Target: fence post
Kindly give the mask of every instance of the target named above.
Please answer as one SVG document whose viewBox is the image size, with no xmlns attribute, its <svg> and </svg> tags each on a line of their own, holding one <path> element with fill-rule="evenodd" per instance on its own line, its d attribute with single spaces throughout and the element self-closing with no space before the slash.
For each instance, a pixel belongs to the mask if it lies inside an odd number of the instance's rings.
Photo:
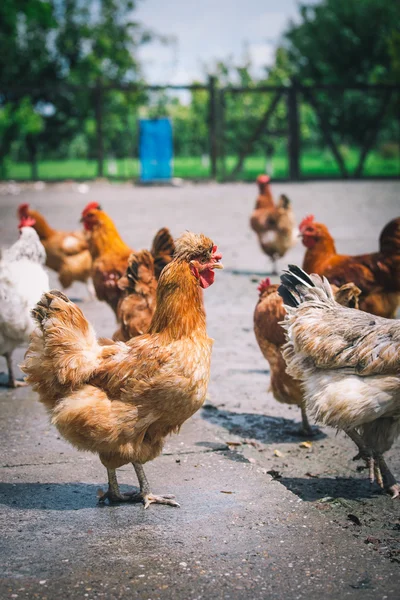
<svg viewBox="0 0 400 600">
<path fill-rule="evenodd" d="M 289 165 L 289 175 L 291 180 L 300 180 L 300 166 L 299 162 L 300 156 L 300 146 L 299 123 L 298 100 L 298 88 L 296 80 L 293 80 L 290 87 L 288 88 L 287 97 L 288 122 L 289 136 L 288 143 Z"/>
<path fill-rule="evenodd" d="M 95 93 L 95 112 L 96 126 L 97 148 L 97 162 L 98 166 L 97 171 L 97 177 L 103 177 L 104 154 L 103 135 L 103 88 L 100 80 L 98 80 L 96 84 Z"/>
<path fill-rule="evenodd" d="M 226 158 L 225 151 L 226 153 L 225 136 L 225 94 L 224 89 L 220 89 L 218 95 L 218 111 L 219 109 L 218 121 L 219 153 L 219 162 L 220 168 L 219 170 L 222 181 L 226 181 Z"/>
<path fill-rule="evenodd" d="M 217 139 L 217 101 L 216 76 L 210 76 L 209 79 L 209 140 L 210 166 L 211 179 L 216 179 L 217 175 L 218 144 Z"/>
</svg>

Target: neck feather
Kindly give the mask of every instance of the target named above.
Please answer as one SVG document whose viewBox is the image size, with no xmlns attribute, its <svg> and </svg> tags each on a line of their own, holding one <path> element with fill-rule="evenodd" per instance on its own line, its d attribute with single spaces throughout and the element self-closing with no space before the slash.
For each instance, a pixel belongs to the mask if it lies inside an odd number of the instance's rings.
<svg viewBox="0 0 400 600">
<path fill-rule="evenodd" d="M 328 233 L 318 239 L 314 247 L 306 249 L 303 268 L 307 273 L 318 272 L 317 265 L 322 263 L 321 261 L 325 262 L 327 258 L 337 255 L 335 244 L 333 239 L 329 233 Z"/>
<path fill-rule="evenodd" d="M 198 282 L 192 273 L 187 262 L 174 260 L 164 268 L 159 280 L 157 290 L 157 302 L 156 309 L 150 326 L 149 333 L 163 333 L 171 339 L 178 339 L 191 336 L 195 332 L 206 334 L 206 325 L 205 314 Z"/>
<path fill-rule="evenodd" d="M 36 222 L 33 227 L 36 231 L 39 236 L 40 240 L 45 240 L 55 233 L 55 229 L 52 229 L 44 217 L 38 212 L 30 209 L 29 211 L 29 215 L 34 218 Z"/>
<path fill-rule="evenodd" d="M 112 252 L 116 254 L 120 254 L 129 255 L 132 251 L 123 241 L 120 236 L 116 227 L 111 219 L 104 214 L 100 223 L 94 227 L 90 235 L 89 248 L 93 259 L 97 258 L 100 255 Z"/>
</svg>

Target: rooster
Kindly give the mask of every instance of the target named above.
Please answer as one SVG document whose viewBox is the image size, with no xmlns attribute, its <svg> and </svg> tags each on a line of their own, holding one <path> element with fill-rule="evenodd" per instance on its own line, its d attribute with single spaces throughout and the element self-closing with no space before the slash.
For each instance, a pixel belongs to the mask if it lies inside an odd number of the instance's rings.
<svg viewBox="0 0 400 600">
<path fill-rule="evenodd" d="M 304 259 L 303 268 L 307 273 L 316 273 L 327 278 L 330 282 L 338 286 L 351 281 L 361 289 L 360 304 L 360 309 L 386 318 L 394 318 L 398 307 L 400 290 L 400 217 L 389 222 L 384 228 L 380 235 L 378 252 L 357 256 L 341 255 L 337 253 L 334 241 L 325 225 L 314 221 L 314 217 L 310 215 L 303 220 L 300 225 L 300 232 L 303 243 L 307 249 Z"/>
<path fill-rule="evenodd" d="M 12 364 L 12 353 L 15 348 L 28 342 L 30 334 L 34 328 L 34 324 L 30 311 L 43 293 L 49 289 L 49 280 L 43 266 L 46 259 L 45 250 L 36 232 L 30 225 L 34 226 L 33 219 L 27 217 L 21 224 L 19 240 L 10 248 L 2 252 L 0 263 L 0 354 L 6 358 L 8 370 L 8 387 L 19 387 L 26 384 L 15 379 Z"/>
<path fill-rule="evenodd" d="M 93 330 L 78 307 L 59 291 L 53 291 L 44 295 L 32 312 L 37 324 L 22 368 L 51 416 L 52 422 L 66 439 L 79 449 L 98 453 L 102 463 L 107 468 L 109 487 L 100 500 L 114 502 L 142 501 L 146 509 L 152 502 L 177 506 L 176 501 L 170 495 L 158 496 L 152 494 L 143 469 L 143 464 L 161 454 L 164 438 L 170 433 L 177 432 L 184 422 L 198 410 L 204 402 L 209 377 L 212 341 L 207 335 L 204 311 L 198 288 L 208 288 L 214 281 L 214 270 L 223 267 L 219 262 L 222 257 L 211 240 L 205 236 L 186 232 L 177 240 L 174 258 L 162 271 L 157 288 L 157 305 L 148 333 L 132 339 L 129 343 L 97 341 Z M 117 483 L 116 468 L 132 462 L 140 484 L 140 493 L 122 494 Z"/>
<path fill-rule="evenodd" d="M 368 464 L 371 482 L 376 478 L 378 483 L 395 497 L 399 496 L 400 488 L 383 457 L 400 433 L 400 325 L 398 321 L 379 317 L 339 305 L 335 302 L 329 282 L 315 274 L 309 275 L 291 264 L 288 271 L 281 276 L 281 285 L 278 290 L 283 299 L 288 314 L 283 324 L 288 340 L 284 348 L 283 354 L 289 375 L 301 381 L 307 409 L 319 422 L 345 431 L 358 447 L 359 453 L 355 458 L 363 458 Z"/>
<path fill-rule="evenodd" d="M 18 216 L 21 222 L 29 217 L 35 221 L 33 227 L 36 231 L 46 251 L 46 265 L 51 269 L 57 272 L 60 283 L 64 289 L 69 288 L 74 281 L 86 282 L 90 296 L 93 296 L 93 286 L 90 279 L 91 265 L 91 259 L 84 233 L 80 231 L 68 232 L 53 229 L 39 211 L 31 209 L 29 204 L 25 203 L 18 206 Z"/>
<path fill-rule="evenodd" d="M 282 349 L 285 343 L 285 333 L 280 323 L 284 320 L 286 312 L 282 299 L 278 293 L 278 285 L 270 283 L 270 278 L 265 278 L 258 287 L 259 299 L 254 312 L 254 331 L 258 344 L 263 355 L 270 365 L 270 388 L 275 399 L 282 403 L 300 406 L 302 418 L 302 426 L 299 434 L 309 437 L 315 435 L 309 423 L 304 402 L 304 396 L 300 382 L 289 375 L 286 371 L 286 364 L 282 354 Z M 335 289 L 335 300 L 345 306 L 358 307 L 358 298 L 360 291 L 354 284 L 350 283 Z"/>
<path fill-rule="evenodd" d="M 95 290 L 98 299 L 107 303 L 113 309 L 118 321 L 118 306 L 124 292 L 118 285 L 118 281 L 126 272 L 130 255 L 133 251 L 122 239 L 113 221 L 97 202 L 90 202 L 83 211 L 81 219 L 89 237 L 89 249 L 93 260 L 92 275 Z M 156 262 L 156 272 L 159 273 L 171 258 L 174 249 L 170 244 L 171 237 L 167 228 L 163 228 L 157 233 L 153 242 L 153 257 Z"/>
<path fill-rule="evenodd" d="M 295 221 L 290 201 L 285 195 L 281 195 L 277 204 L 275 204 L 270 188 L 270 178 L 266 175 L 261 175 L 257 177 L 257 183 L 259 187 L 259 196 L 257 197 L 256 204 L 250 219 L 250 226 L 257 235 L 261 247 L 264 253 L 270 257 L 273 265 L 273 274 L 277 274 L 277 267 L 276 262 L 278 258 L 284 256 L 289 249 L 297 242 L 297 233 Z"/>
</svg>

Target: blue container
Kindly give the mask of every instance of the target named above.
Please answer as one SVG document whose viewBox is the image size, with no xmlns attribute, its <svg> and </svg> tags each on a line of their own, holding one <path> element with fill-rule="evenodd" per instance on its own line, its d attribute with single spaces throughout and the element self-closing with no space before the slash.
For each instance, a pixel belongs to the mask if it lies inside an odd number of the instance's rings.
<svg viewBox="0 0 400 600">
<path fill-rule="evenodd" d="M 140 181 L 145 182 L 169 181 L 172 177 L 173 155 L 172 124 L 169 118 L 159 118 L 157 119 L 139 119 L 139 148 L 140 170 Z"/>
</svg>

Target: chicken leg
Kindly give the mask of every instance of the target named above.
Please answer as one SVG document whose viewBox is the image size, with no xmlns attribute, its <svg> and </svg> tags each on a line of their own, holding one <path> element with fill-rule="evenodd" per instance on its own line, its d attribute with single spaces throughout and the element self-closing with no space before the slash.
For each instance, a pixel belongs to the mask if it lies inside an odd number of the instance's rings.
<svg viewBox="0 0 400 600">
<path fill-rule="evenodd" d="M 381 471 L 380 466 L 380 461 L 378 457 L 374 455 L 373 450 L 367 446 L 362 438 L 358 432 L 354 429 L 350 430 L 346 430 L 346 434 L 352 439 L 359 449 L 359 453 L 352 460 L 357 460 L 361 459 L 365 460 L 367 465 L 369 469 L 369 477 L 371 484 L 376 480 L 379 486 L 383 488 L 383 480 Z"/>
<path fill-rule="evenodd" d="M 140 493 L 136 495 L 137 496 L 130 501 L 143 501 L 145 510 L 150 504 L 154 503 L 165 504 L 176 507 L 181 506 L 173 499 L 175 496 L 170 494 L 166 495 L 156 496 L 151 493 L 149 484 L 143 468 L 143 465 L 139 463 L 132 463 L 139 481 L 140 489 Z"/>
<path fill-rule="evenodd" d="M 271 257 L 272 267 L 271 275 L 278 275 L 277 264 L 277 259 L 275 257 Z"/>
<path fill-rule="evenodd" d="M 302 425 L 299 431 L 299 434 L 306 437 L 311 437 L 315 435 L 315 433 L 310 426 L 307 414 L 305 407 L 301 406 Z"/>
<path fill-rule="evenodd" d="M 380 471 L 382 475 L 382 487 L 391 494 L 392 498 L 400 497 L 400 486 L 391 472 L 384 459 L 380 454 L 377 458 L 379 465 Z"/>
<path fill-rule="evenodd" d="M 108 478 L 108 489 L 106 493 L 102 493 L 99 497 L 99 502 L 103 504 L 107 498 L 110 503 L 131 502 L 138 496 L 137 492 L 126 493 L 124 494 L 120 492 L 115 469 L 107 468 Z"/>
<path fill-rule="evenodd" d="M 4 356 L 5 356 L 7 364 L 8 374 L 8 381 L 6 385 L 6 386 L 10 388 L 25 387 L 28 385 L 25 381 L 19 381 L 14 377 L 14 373 L 12 364 L 11 353 L 7 352 Z"/>
</svg>

